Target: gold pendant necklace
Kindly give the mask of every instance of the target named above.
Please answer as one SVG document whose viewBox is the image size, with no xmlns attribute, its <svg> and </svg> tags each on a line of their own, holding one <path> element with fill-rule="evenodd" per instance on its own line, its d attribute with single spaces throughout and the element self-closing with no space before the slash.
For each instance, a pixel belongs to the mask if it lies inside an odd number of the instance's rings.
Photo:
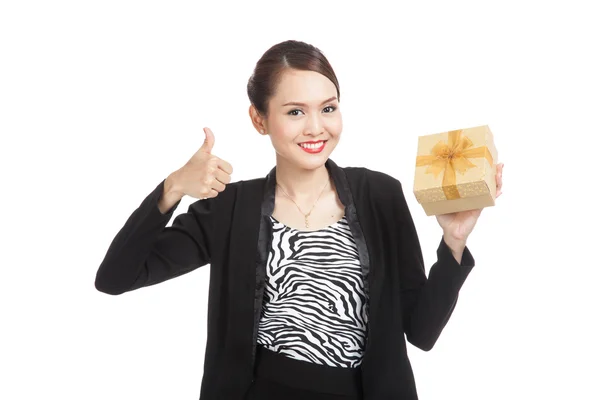
<svg viewBox="0 0 600 400">
<path fill-rule="evenodd" d="M 296 206 L 300 212 L 304 216 L 305 222 L 305 227 L 309 229 L 309 222 L 308 217 L 309 217 L 320 198 L 323 193 L 326 186 L 329 181 L 329 179 L 328 179 L 322 189 L 317 199 L 313 205 L 308 213 L 304 213 L 299 206 L 293 199 L 292 197 L 287 194 L 287 193 L 279 183 L 277 183 L 277 186 L 279 186 L 283 192 Z"/>
</svg>

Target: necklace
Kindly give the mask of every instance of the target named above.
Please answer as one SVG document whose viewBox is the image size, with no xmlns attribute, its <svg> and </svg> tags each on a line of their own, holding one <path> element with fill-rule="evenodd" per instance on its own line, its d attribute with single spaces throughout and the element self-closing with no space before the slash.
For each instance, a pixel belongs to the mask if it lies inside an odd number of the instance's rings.
<svg viewBox="0 0 600 400">
<path fill-rule="evenodd" d="M 277 183 L 277 186 L 279 186 L 283 192 L 296 206 L 300 212 L 300 213 L 304 215 L 305 221 L 305 227 L 309 229 L 309 223 L 308 218 L 322 195 L 326 186 L 329 181 L 330 180 L 327 180 L 320 193 L 317 199 L 313 205 L 308 213 L 304 213 L 299 206 L 293 199 L 292 197 L 287 194 L 287 193 L 279 183 Z"/>
</svg>

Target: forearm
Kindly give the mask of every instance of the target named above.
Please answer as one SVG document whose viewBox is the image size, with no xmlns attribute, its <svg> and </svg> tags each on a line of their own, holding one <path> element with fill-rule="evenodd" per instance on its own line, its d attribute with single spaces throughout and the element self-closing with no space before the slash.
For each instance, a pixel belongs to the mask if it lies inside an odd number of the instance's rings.
<svg viewBox="0 0 600 400">
<path fill-rule="evenodd" d="M 103 292 L 113 294 L 119 294 L 133 289 L 138 279 L 143 279 L 144 268 L 149 255 L 157 239 L 170 219 L 172 212 L 161 214 L 158 209 L 158 198 L 164 191 L 164 186 L 161 182 L 144 200 L 136 210 L 129 217 L 112 241 L 102 262 L 97 272 L 95 284 L 97 289 Z"/>
<path fill-rule="evenodd" d="M 456 258 L 446 241 L 442 240 L 437 251 L 437 260 L 429 271 L 429 277 L 423 282 L 421 286 L 405 293 L 404 300 L 406 329 L 407 337 L 411 343 L 424 350 L 432 348 L 450 317 L 455 307 L 460 289 L 474 265 L 473 257 L 466 246 L 462 248 L 460 256 L 462 262 L 457 262 Z"/>
</svg>

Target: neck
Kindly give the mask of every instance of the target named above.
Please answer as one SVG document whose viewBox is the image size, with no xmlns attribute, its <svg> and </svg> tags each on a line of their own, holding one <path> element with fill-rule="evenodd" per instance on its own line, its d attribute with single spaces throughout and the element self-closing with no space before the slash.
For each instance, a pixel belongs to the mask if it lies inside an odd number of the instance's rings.
<svg viewBox="0 0 600 400">
<path fill-rule="evenodd" d="M 276 168 L 277 183 L 292 197 L 299 200 L 306 199 L 312 199 L 319 195 L 323 189 L 327 191 L 327 186 L 330 186 L 329 179 L 329 173 L 324 165 L 314 170 L 308 170 L 300 168 L 278 158 Z"/>
</svg>

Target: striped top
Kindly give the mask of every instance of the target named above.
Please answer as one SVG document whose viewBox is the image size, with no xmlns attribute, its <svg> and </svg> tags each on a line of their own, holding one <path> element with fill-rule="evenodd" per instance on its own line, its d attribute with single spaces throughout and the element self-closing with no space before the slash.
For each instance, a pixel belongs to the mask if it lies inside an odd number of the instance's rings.
<svg viewBox="0 0 600 400">
<path fill-rule="evenodd" d="M 266 285 L 257 343 L 271 350 L 295 359 L 335 367 L 357 367 L 362 361 L 366 336 L 367 312 L 362 273 L 357 248 L 345 217 L 328 227 L 315 231 L 301 231 L 287 226 L 270 217 L 273 227 L 273 239 L 267 262 Z"/>
</svg>

